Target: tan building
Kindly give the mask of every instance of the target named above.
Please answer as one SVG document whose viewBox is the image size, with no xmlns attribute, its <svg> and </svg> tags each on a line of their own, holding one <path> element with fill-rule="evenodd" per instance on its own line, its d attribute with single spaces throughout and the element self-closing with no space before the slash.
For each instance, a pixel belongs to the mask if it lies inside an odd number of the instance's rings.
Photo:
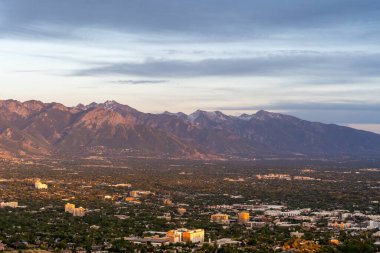
<svg viewBox="0 0 380 253">
<path fill-rule="evenodd" d="M 18 202 L 1 202 L 0 204 L 0 208 L 8 207 L 13 208 L 17 208 L 18 206 Z"/>
<path fill-rule="evenodd" d="M 81 217 L 85 216 L 85 212 L 86 212 L 85 208 L 81 207 L 77 208 L 75 208 L 74 211 L 73 216 L 80 217 Z"/>
<path fill-rule="evenodd" d="M 81 217 L 85 216 L 86 210 L 86 209 L 82 207 L 77 208 L 76 209 L 75 204 L 67 203 L 65 206 L 65 212 L 71 213 L 72 215 L 77 217 Z"/>
<path fill-rule="evenodd" d="M 347 229 L 351 227 L 351 224 L 349 223 L 342 223 L 344 222 L 339 223 L 336 221 L 332 223 L 328 223 L 328 226 L 331 227 L 335 228 L 336 229 L 340 229 L 342 230 Z"/>
<path fill-rule="evenodd" d="M 163 201 L 164 205 L 172 205 L 172 201 L 170 199 L 166 199 Z"/>
<path fill-rule="evenodd" d="M 195 243 L 204 242 L 204 229 L 197 229 L 195 230 L 189 230 L 182 233 L 182 241 L 185 242 L 191 242 Z"/>
<path fill-rule="evenodd" d="M 180 242 L 190 242 L 195 243 L 204 242 L 204 229 L 197 229 L 193 230 L 183 229 L 178 229 L 176 230 L 171 230 L 167 232 L 166 237 L 168 238 L 169 242 L 175 243 Z"/>
<path fill-rule="evenodd" d="M 149 191 L 135 190 L 136 191 L 131 191 L 130 194 L 131 197 L 135 197 L 135 198 L 143 196 L 151 195 L 153 193 Z"/>
<path fill-rule="evenodd" d="M 75 204 L 67 203 L 65 205 L 65 212 L 67 212 L 73 214 L 75 209 Z"/>
<path fill-rule="evenodd" d="M 6 244 L 3 244 L 1 240 L 0 243 L 0 250 L 1 252 L 6 250 Z"/>
<path fill-rule="evenodd" d="M 238 223 L 241 224 L 245 224 L 249 222 L 250 216 L 249 212 L 242 212 L 238 213 Z"/>
<path fill-rule="evenodd" d="M 125 201 L 128 202 L 136 201 L 136 198 L 134 197 L 127 197 L 126 196 Z"/>
<path fill-rule="evenodd" d="M 171 230 L 167 232 L 166 237 L 168 238 L 169 242 L 174 243 L 182 242 L 182 231 L 180 230 Z"/>
<path fill-rule="evenodd" d="M 225 214 L 217 213 L 219 214 L 212 214 L 211 217 L 211 221 L 214 222 L 221 224 L 228 224 L 229 222 L 229 215 Z"/>
<path fill-rule="evenodd" d="M 48 189 L 48 185 L 43 183 L 39 180 L 39 179 L 35 181 L 35 189 Z"/>
<path fill-rule="evenodd" d="M 130 194 L 131 197 L 135 198 L 139 197 L 139 195 L 137 191 L 131 191 Z"/>
<path fill-rule="evenodd" d="M 181 207 L 177 209 L 178 212 L 181 216 L 185 214 L 186 213 L 186 209 Z"/>
</svg>

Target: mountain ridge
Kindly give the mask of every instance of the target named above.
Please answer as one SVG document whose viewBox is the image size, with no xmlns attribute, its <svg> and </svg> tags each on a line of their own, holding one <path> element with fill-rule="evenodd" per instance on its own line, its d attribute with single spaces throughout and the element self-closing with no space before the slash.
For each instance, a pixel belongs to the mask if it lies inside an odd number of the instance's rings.
<svg viewBox="0 0 380 253">
<path fill-rule="evenodd" d="M 128 156 L 194 159 L 253 159 L 259 156 L 288 155 L 302 155 L 306 156 L 323 155 L 327 156 L 342 155 L 380 155 L 380 135 L 370 132 L 337 125 L 306 121 L 293 116 L 261 110 L 251 115 L 245 114 L 234 116 L 227 115 L 219 111 L 211 112 L 198 110 L 190 114 L 164 112 L 159 114 L 145 113 L 112 100 L 103 103 L 79 104 L 73 107 L 67 107 L 59 103 L 45 103 L 35 100 L 20 102 L 16 100 L 0 100 L 0 155 L 19 157 L 43 157 L 66 156 L 82 157 L 95 156 L 130 157 Z"/>
</svg>

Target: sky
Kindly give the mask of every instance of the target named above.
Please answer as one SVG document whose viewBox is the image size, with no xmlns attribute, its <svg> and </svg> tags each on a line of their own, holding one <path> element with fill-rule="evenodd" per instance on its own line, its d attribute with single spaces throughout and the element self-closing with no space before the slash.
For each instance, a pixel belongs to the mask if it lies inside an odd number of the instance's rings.
<svg viewBox="0 0 380 253">
<path fill-rule="evenodd" d="M 69 106 L 112 100 L 131 106 L 141 111 L 157 113 L 165 111 L 190 113 L 196 109 L 219 110 L 231 115 L 251 114 L 261 109 L 293 115 L 307 120 L 341 124 L 380 133 L 380 0 L 159 0 L 68 0 L 62 1 L 40 0 L 0 0 L 0 99 L 56 101 Z"/>
</svg>

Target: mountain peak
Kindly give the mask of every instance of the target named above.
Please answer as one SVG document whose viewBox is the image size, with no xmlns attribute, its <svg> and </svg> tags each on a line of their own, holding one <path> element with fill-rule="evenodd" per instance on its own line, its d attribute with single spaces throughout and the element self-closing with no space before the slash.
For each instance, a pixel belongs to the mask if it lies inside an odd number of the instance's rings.
<svg viewBox="0 0 380 253">
<path fill-rule="evenodd" d="M 188 116 L 188 120 L 189 118 L 190 122 L 194 122 L 203 117 L 204 117 L 212 121 L 219 122 L 227 120 L 229 116 L 226 115 L 219 111 L 204 111 L 199 109 L 197 110 Z"/>
<path fill-rule="evenodd" d="M 101 104 L 103 106 L 107 109 L 113 110 L 121 106 L 122 106 L 122 105 L 114 100 L 108 100 Z"/>
<path fill-rule="evenodd" d="M 263 110 L 259 110 L 256 114 L 252 115 L 255 116 L 253 117 L 260 120 L 271 119 L 278 119 L 283 118 L 284 115 L 280 114 L 281 113 L 276 113 Z"/>
<path fill-rule="evenodd" d="M 239 115 L 241 116 L 237 116 L 237 118 L 243 120 L 247 121 L 251 120 L 254 116 L 255 115 L 251 115 L 244 113 L 244 114 Z"/>
<path fill-rule="evenodd" d="M 103 103 L 105 105 L 121 105 L 121 104 L 114 100 L 108 100 Z"/>
<path fill-rule="evenodd" d="M 125 105 L 121 104 L 114 100 L 108 100 L 103 103 L 99 103 L 93 102 L 87 105 L 79 104 L 75 107 L 78 109 L 82 110 L 86 110 L 96 108 L 103 108 L 112 111 L 118 111 L 118 112 L 123 114 L 131 112 L 137 112 L 137 110 L 127 105 Z"/>
<path fill-rule="evenodd" d="M 260 110 L 256 112 L 256 115 L 269 115 L 274 114 L 274 113 L 264 110 Z"/>
</svg>

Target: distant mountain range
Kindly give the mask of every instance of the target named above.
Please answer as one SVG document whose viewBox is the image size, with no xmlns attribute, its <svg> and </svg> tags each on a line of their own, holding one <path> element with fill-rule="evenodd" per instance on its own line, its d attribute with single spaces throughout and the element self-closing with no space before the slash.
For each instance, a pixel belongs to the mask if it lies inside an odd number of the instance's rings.
<svg viewBox="0 0 380 253">
<path fill-rule="evenodd" d="M 144 113 L 125 105 L 112 101 L 67 107 L 58 103 L 43 103 L 39 101 L 20 102 L 13 100 L 2 100 L 0 104 L 0 157 L 76 157 L 80 158 L 91 157 L 154 157 L 196 159 L 224 159 L 228 158 L 241 159 L 252 159 L 259 156 L 295 156 L 380 155 L 380 135 L 347 127 L 306 121 L 291 116 L 263 111 L 250 115 L 230 116 L 218 111 L 210 112 L 198 110 L 191 114 L 165 112 L 161 114 Z"/>
</svg>

